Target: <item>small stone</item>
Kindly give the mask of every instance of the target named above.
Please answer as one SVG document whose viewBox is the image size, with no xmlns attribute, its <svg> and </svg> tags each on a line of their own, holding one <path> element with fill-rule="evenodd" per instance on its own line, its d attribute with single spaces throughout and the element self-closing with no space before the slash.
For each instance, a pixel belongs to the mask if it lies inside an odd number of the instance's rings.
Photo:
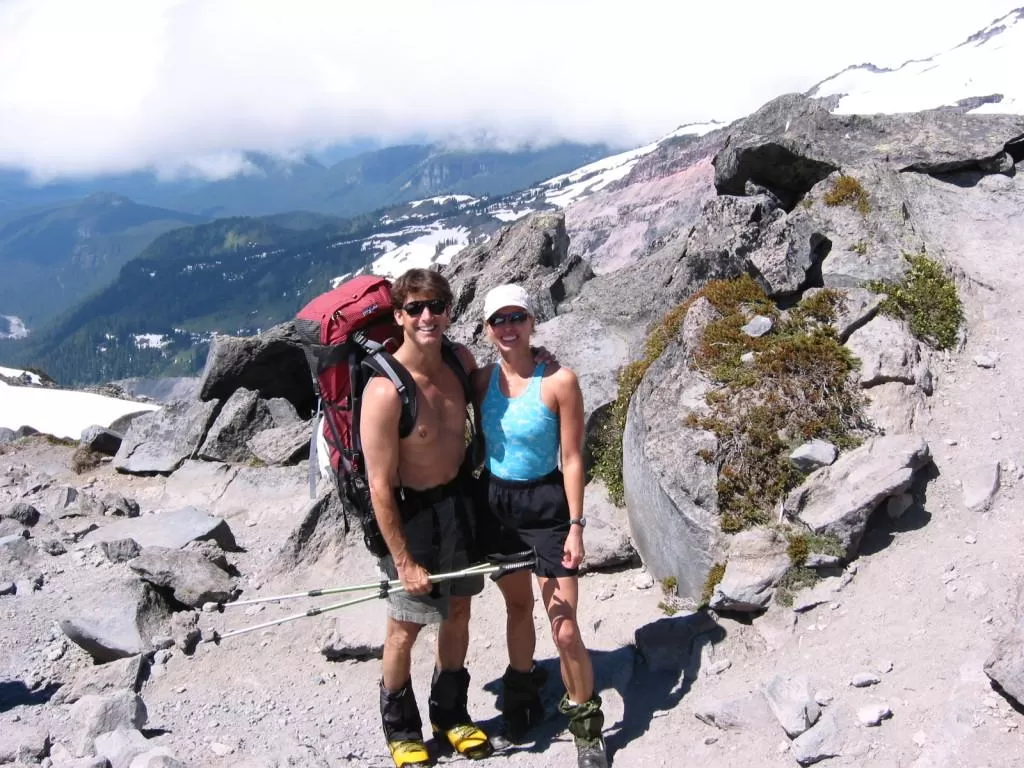
<svg viewBox="0 0 1024 768">
<path fill-rule="evenodd" d="M 858 720 L 864 725 L 868 727 L 878 726 L 883 720 L 892 716 L 891 709 L 884 703 L 865 705 L 859 708 L 857 712 Z"/>
<path fill-rule="evenodd" d="M 920 748 L 924 746 L 928 741 L 926 733 L 923 731 L 918 731 L 913 735 L 912 740 L 914 744 Z"/>
<path fill-rule="evenodd" d="M 988 615 L 983 618 L 982 621 L 983 624 L 991 624 L 994 620 L 992 616 Z"/>
<path fill-rule="evenodd" d="M 715 744 L 718 740 L 718 736 L 706 736 L 704 739 L 704 744 L 709 746 Z"/>
<path fill-rule="evenodd" d="M 995 431 L 990 435 L 991 439 L 995 441 L 999 441 L 1002 439 L 1002 435 L 1000 431 Z"/>
<path fill-rule="evenodd" d="M 995 368 L 998 362 L 998 355 L 992 352 L 987 351 L 979 354 L 972 359 L 976 366 L 987 369 Z"/>
<path fill-rule="evenodd" d="M 894 668 L 894 665 L 892 661 L 884 661 L 879 667 L 880 671 L 886 674 L 892 672 Z"/>
<path fill-rule="evenodd" d="M 222 757 L 234 752 L 234 748 L 219 742 L 213 742 L 210 746 L 211 751 L 215 754 Z"/>
<path fill-rule="evenodd" d="M 967 535 L 964 539 L 965 543 L 969 544 L 973 544 L 977 543 L 977 537 L 973 535 Z"/>
<path fill-rule="evenodd" d="M 880 679 L 877 675 L 871 672 L 861 672 L 856 674 L 851 678 L 849 683 L 851 686 L 859 688 L 868 687 L 879 683 Z"/>
<path fill-rule="evenodd" d="M 644 590 L 653 588 L 655 581 L 648 571 L 643 571 L 635 577 L 634 582 L 635 589 Z"/>
<path fill-rule="evenodd" d="M 756 315 L 745 325 L 741 329 L 743 333 L 751 337 L 756 338 L 763 336 L 772 330 L 773 324 L 771 318 L 761 315 Z"/>
<path fill-rule="evenodd" d="M 946 438 L 944 441 L 946 445 L 952 447 L 952 446 L 956 446 L 959 442 L 955 439 L 951 438 Z"/>
<path fill-rule="evenodd" d="M 779 755 L 783 754 L 789 751 L 791 747 L 788 742 L 780 742 L 777 746 L 776 750 Z"/>
<path fill-rule="evenodd" d="M 740 358 L 741 362 L 746 365 L 750 365 L 754 363 L 755 359 L 755 355 L 753 351 L 749 351 L 742 354 Z"/>
<path fill-rule="evenodd" d="M 46 656 L 49 661 L 56 661 L 63 657 L 67 649 L 67 645 L 65 641 L 62 640 L 49 648 L 46 653 Z"/>
<path fill-rule="evenodd" d="M 835 697 L 832 691 L 825 689 L 826 690 L 817 691 L 814 696 L 815 702 L 821 706 L 827 706 L 834 701 Z"/>
<path fill-rule="evenodd" d="M 608 588 L 607 587 L 601 589 L 595 596 L 598 601 L 606 601 L 612 598 L 615 594 L 614 589 Z"/>
</svg>

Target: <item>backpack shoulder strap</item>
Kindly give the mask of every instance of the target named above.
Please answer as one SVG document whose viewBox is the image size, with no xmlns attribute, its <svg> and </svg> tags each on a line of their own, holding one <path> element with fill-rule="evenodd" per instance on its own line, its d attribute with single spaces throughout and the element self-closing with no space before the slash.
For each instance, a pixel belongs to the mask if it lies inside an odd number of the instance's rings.
<svg viewBox="0 0 1024 768">
<path fill-rule="evenodd" d="M 471 404 L 473 400 L 473 390 L 470 377 L 458 356 L 456 344 L 445 335 L 442 339 L 442 356 L 445 362 L 456 374 L 463 388 L 467 404 Z"/>
<path fill-rule="evenodd" d="M 395 388 L 401 401 L 401 413 L 399 425 L 399 437 L 404 438 L 411 434 L 417 418 L 417 390 L 415 382 L 407 369 L 388 352 L 382 348 L 371 353 L 361 363 L 376 374 L 387 378 Z"/>
</svg>

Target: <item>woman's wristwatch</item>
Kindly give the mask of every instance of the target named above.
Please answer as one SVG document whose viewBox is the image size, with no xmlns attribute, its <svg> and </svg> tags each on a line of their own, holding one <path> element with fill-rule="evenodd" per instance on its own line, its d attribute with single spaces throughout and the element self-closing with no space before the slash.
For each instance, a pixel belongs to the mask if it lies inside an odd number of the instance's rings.
<svg viewBox="0 0 1024 768">
<path fill-rule="evenodd" d="M 578 519 L 573 519 L 571 518 L 569 522 L 570 526 L 573 525 L 578 525 L 582 528 L 585 528 L 587 524 L 587 521 L 585 517 L 581 517 Z"/>
</svg>

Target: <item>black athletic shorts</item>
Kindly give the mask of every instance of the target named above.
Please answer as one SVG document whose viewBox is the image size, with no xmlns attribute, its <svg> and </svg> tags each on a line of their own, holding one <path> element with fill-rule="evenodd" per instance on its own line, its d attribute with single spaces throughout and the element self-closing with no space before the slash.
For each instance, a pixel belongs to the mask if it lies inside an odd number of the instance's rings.
<svg viewBox="0 0 1024 768">
<path fill-rule="evenodd" d="M 562 564 L 564 547 L 570 528 L 569 506 L 565 492 L 562 473 L 557 469 L 543 477 L 530 481 L 509 481 L 498 478 L 484 471 L 476 484 L 478 548 L 483 553 L 509 555 L 531 550 L 536 553 L 537 559 L 534 571 L 537 576 L 552 578 L 577 575 L 579 569 L 567 569 Z"/>
</svg>

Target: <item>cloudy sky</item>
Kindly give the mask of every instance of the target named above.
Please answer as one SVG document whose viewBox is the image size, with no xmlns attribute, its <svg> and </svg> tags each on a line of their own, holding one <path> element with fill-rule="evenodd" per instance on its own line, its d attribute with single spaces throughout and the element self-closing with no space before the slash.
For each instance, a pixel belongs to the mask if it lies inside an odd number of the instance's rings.
<svg viewBox="0 0 1024 768">
<path fill-rule="evenodd" d="M 153 168 L 162 173 L 228 174 L 238 167 L 237 149 L 255 149 L 286 154 L 356 139 L 393 143 L 411 138 L 508 146 L 564 139 L 632 146 L 657 137 L 686 122 L 740 117 L 779 93 L 807 88 L 848 65 L 868 61 L 887 67 L 950 48 L 1019 4 L 1022 0 L 974 0 L 948 3 L 937 13 L 935 0 L 861 0 L 839 4 L 814 0 L 374 0 L 0 0 L 0 167 L 25 168 L 40 178 Z"/>
</svg>

